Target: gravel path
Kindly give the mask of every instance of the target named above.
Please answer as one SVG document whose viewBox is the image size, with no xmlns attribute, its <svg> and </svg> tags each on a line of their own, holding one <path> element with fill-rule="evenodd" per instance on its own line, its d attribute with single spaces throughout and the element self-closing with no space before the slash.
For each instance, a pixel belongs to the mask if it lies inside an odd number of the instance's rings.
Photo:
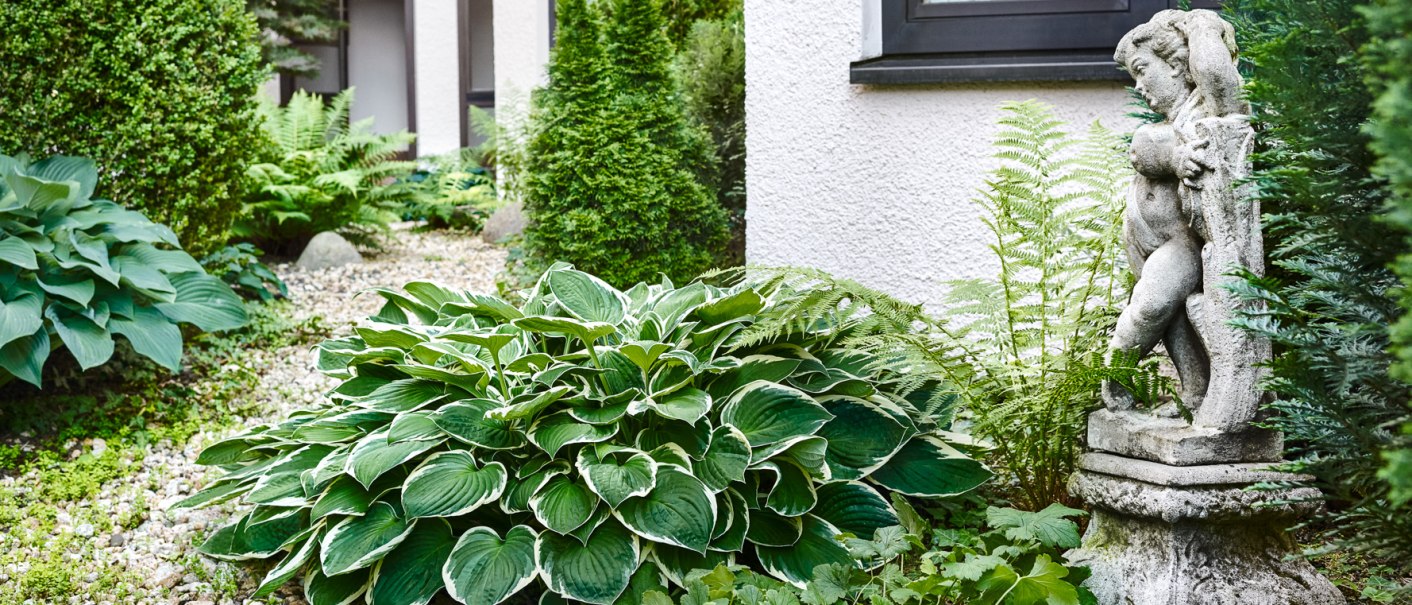
<svg viewBox="0 0 1412 605">
<path fill-rule="evenodd" d="M 255 603 L 303 604 L 294 587 L 260 600 L 248 600 L 263 572 L 246 565 L 219 562 L 201 556 L 194 551 L 206 534 L 223 524 L 237 508 L 230 504 L 200 510 L 167 511 L 170 506 L 216 475 L 193 461 L 204 446 L 237 431 L 238 427 L 199 432 L 185 444 L 162 442 L 151 445 L 126 475 L 104 484 L 97 497 L 62 504 L 52 524 L 22 519 L 15 532 L 34 532 L 36 527 L 53 527 L 44 545 L 0 568 L 0 588 L 30 572 L 29 560 L 42 561 L 61 549 L 64 566 L 79 566 L 72 584 L 56 586 L 55 596 L 25 603 L 241 605 Z M 318 315 L 339 336 L 380 307 L 382 299 L 374 294 L 354 295 L 370 287 L 397 287 L 409 281 L 427 280 L 455 288 L 494 293 L 494 276 L 504 265 L 505 251 L 469 235 L 412 232 L 402 229 L 388 250 L 362 264 L 309 272 L 287 264 L 274 267 L 289 286 L 292 312 L 300 319 Z M 259 410 L 242 422 L 248 426 L 275 419 L 317 400 L 333 383 L 313 370 L 316 355 L 306 346 L 256 352 L 244 368 L 228 368 L 224 371 L 250 370 L 260 374 L 259 387 L 249 393 L 242 409 Z M 0 479 L 0 489 L 24 490 L 40 479 L 32 474 Z M 107 446 L 100 441 L 80 445 L 86 452 L 101 454 Z M 19 542 L 0 531 L 0 552 L 13 547 Z"/>
</svg>

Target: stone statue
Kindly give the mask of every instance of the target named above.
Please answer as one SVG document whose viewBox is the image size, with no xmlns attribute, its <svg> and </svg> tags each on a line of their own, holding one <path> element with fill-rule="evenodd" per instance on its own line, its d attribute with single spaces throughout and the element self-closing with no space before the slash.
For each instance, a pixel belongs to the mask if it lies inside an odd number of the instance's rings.
<svg viewBox="0 0 1412 605">
<path fill-rule="evenodd" d="M 1136 130 L 1130 155 L 1136 171 L 1125 216 L 1124 240 L 1138 284 L 1116 327 L 1110 349 L 1148 354 L 1162 342 L 1181 379 L 1181 400 L 1193 413 L 1190 423 L 1168 409 L 1150 413 L 1136 408 L 1132 395 L 1116 384 L 1104 385 L 1104 408 L 1089 415 L 1088 448 L 1069 484 L 1070 493 L 1086 501 L 1094 512 L 1082 546 L 1066 555 L 1071 563 L 1087 565 L 1093 573 L 1085 583 L 1103 605 L 1335 605 L 1345 602 L 1340 593 L 1302 558 L 1286 529 L 1319 507 L 1317 489 L 1294 487 L 1254 490 L 1255 484 L 1287 484 L 1301 478 L 1269 468 L 1284 454 L 1280 433 L 1253 426 L 1262 396 L 1260 363 L 1270 358 L 1269 343 L 1229 325 L 1241 305 L 1223 286 L 1233 268 L 1261 274 L 1263 259 L 1258 207 L 1240 189 L 1253 139 L 1235 60 L 1237 51 L 1232 28 L 1213 12 L 1168 10 L 1124 36 L 1114 59 L 1135 78 L 1138 91 L 1165 120 Z"/>
<path fill-rule="evenodd" d="M 1130 32 L 1121 40 L 1114 59 L 1136 79 L 1138 91 L 1165 121 L 1140 127 L 1134 134 L 1130 157 L 1137 174 L 1131 188 L 1123 234 L 1131 266 L 1138 280 L 1130 302 L 1121 314 L 1110 348 L 1147 354 L 1162 341 L 1180 377 L 1182 403 L 1196 414 L 1194 424 L 1226 432 L 1245 431 L 1259 407 L 1259 363 L 1268 358 L 1269 344 L 1229 325 L 1238 304 L 1220 284 L 1231 269 L 1242 268 L 1260 275 L 1264 269 L 1258 206 L 1231 186 L 1245 174 L 1253 133 L 1247 122 L 1248 105 L 1241 99 L 1242 80 L 1236 68 L 1236 47 L 1232 27 L 1213 12 L 1168 10 Z M 1115 411 L 1134 409 L 1133 396 L 1121 387 L 1111 383 L 1104 388 L 1105 405 Z M 1175 416 L 1170 406 L 1163 415 Z"/>
</svg>

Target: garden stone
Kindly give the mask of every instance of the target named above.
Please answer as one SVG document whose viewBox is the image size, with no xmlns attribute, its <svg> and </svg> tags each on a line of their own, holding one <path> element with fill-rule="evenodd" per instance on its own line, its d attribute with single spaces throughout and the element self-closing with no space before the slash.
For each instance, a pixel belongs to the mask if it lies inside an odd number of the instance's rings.
<svg viewBox="0 0 1412 605">
<path fill-rule="evenodd" d="M 481 233 L 483 241 L 494 244 L 499 242 L 507 237 L 516 236 L 521 234 L 527 223 L 522 204 L 518 202 L 509 202 L 499 208 L 486 220 Z"/>
<path fill-rule="evenodd" d="M 301 254 L 296 264 L 301 268 L 307 270 L 316 270 L 342 266 L 352 264 L 361 264 L 363 259 L 354 246 L 343 237 L 334 232 L 326 231 L 315 235 L 310 241 Z"/>
<path fill-rule="evenodd" d="M 1161 341 L 1180 377 L 1182 401 L 1191 412 L 1190 420 L 1138 409 L 1133 395 L 1113 381 L 1103 385 L 1104 408 L 1089 416 L 1088 445 L 1099 452 L 1084 455 L 1068 487 L 1094 509 L 1081 548 L 1066 554 L 1071 563 L 1088 566 L 1093 573 L 1085 583 L 1103 605 L 1331 605 L 1345 603 L 1342 595 L 1301 556 L 1287 529 L 1318 509 L 1320 493 L 1312 487 L 1251 488 L 1260 483 L 1290 486 L 1308 478 L 1271 469 L 1284 453 L 1281 434 L 1252 426 L 1260 411 L 1262 363 L 1270 359 L 1270 342 L 1231 325 L 1244 305 L 1228 290 L 1234 269 L 1260 275 L 1264 265 L 1258 206 L 1237 185 L 1247 174 L 1254 133 L 1248 122 L 1249 106 L 1242 100 L 1233 29 L 1214 12 L 1168 10 L 1124 36 L 1114 59 L 1135 76 L 1139 92 L 1165 121 L 1140 127 L 1133 137 L 1130 156 L 1135 170 L 1122 234 L 1138 284 L 1114 331 L 1111 352 L 1147 356 Z"/>
</svg>

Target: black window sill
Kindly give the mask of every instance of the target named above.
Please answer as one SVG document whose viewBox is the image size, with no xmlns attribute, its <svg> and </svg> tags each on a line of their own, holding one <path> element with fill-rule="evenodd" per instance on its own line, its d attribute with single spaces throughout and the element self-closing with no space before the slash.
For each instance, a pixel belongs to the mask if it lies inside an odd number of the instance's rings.
<svg viewBox="0 0 1412 605">
<path fill-rule="evenodd" d="M 991 82 L 1047 82 L 1062 81 L 1131 82 L 1131 77 L 1114 63 L 1111 50 L 1090 52 L 983 55 L 893 55 L 855 62 L 850 65 L 850 83 L 881 85 Z"/>
</svg>

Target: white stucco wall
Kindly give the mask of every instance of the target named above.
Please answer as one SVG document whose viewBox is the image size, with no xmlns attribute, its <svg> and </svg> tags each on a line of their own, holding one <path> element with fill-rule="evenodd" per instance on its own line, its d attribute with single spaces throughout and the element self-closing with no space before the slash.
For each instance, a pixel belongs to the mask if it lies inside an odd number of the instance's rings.
<svg viewBox="0 0 1412 605">
<path fill-rule="evenodd" d="M 408 104 L 406 77 L 405 11 L 401 0 L 348 0 L 348 65 L 349 85 L 355 89 L 355 98 L 350 111 L 350 118 L 355 121 L 370 117 L 374 118 L 373 131 L 380 133 L 392 133 L 408 129 Z"/>
<path fill-rule="evenodd" d="M 1120 84 L 1047 84 L 884 87 L 849 85 L 849 64 L 878 47 L 874 38 L 865 39 L 864 3 L 879 0 L 746 0 L 748 193 L 747 260 L 752 264 L 813 266 L 855 279 L 911 301 L 932 304 L 940 301 L 946 279 L 992 276 L 997 268 L 987 244 L 991 242 L 972 199 L 992 161 L 989 157 L 1000 103 L 1034 97 L 1051 104 L 1077 131 L 1098 118 L 1110 128 L 1129 128 L 1126 118 L 1128 97 Z"/>
<path fill-rule="evenodd" d="M 438 155 L 461 148 L 461 97 L 460 32 L 457 0 L 416 0 L 413 12 L 414 36 L 415 102 L 416 112 L 417 152 L 419 156 Z"/>
<path fill-rule="evenodd" d="M 531 91 L 545 82 L 545 67 L 548 61 L 550 48 L 550 15 L 547 0 L 493 0 L 494 22 L 494 70 L 497 118 L 512 122 L 525 114 Z"/>
</svg>

